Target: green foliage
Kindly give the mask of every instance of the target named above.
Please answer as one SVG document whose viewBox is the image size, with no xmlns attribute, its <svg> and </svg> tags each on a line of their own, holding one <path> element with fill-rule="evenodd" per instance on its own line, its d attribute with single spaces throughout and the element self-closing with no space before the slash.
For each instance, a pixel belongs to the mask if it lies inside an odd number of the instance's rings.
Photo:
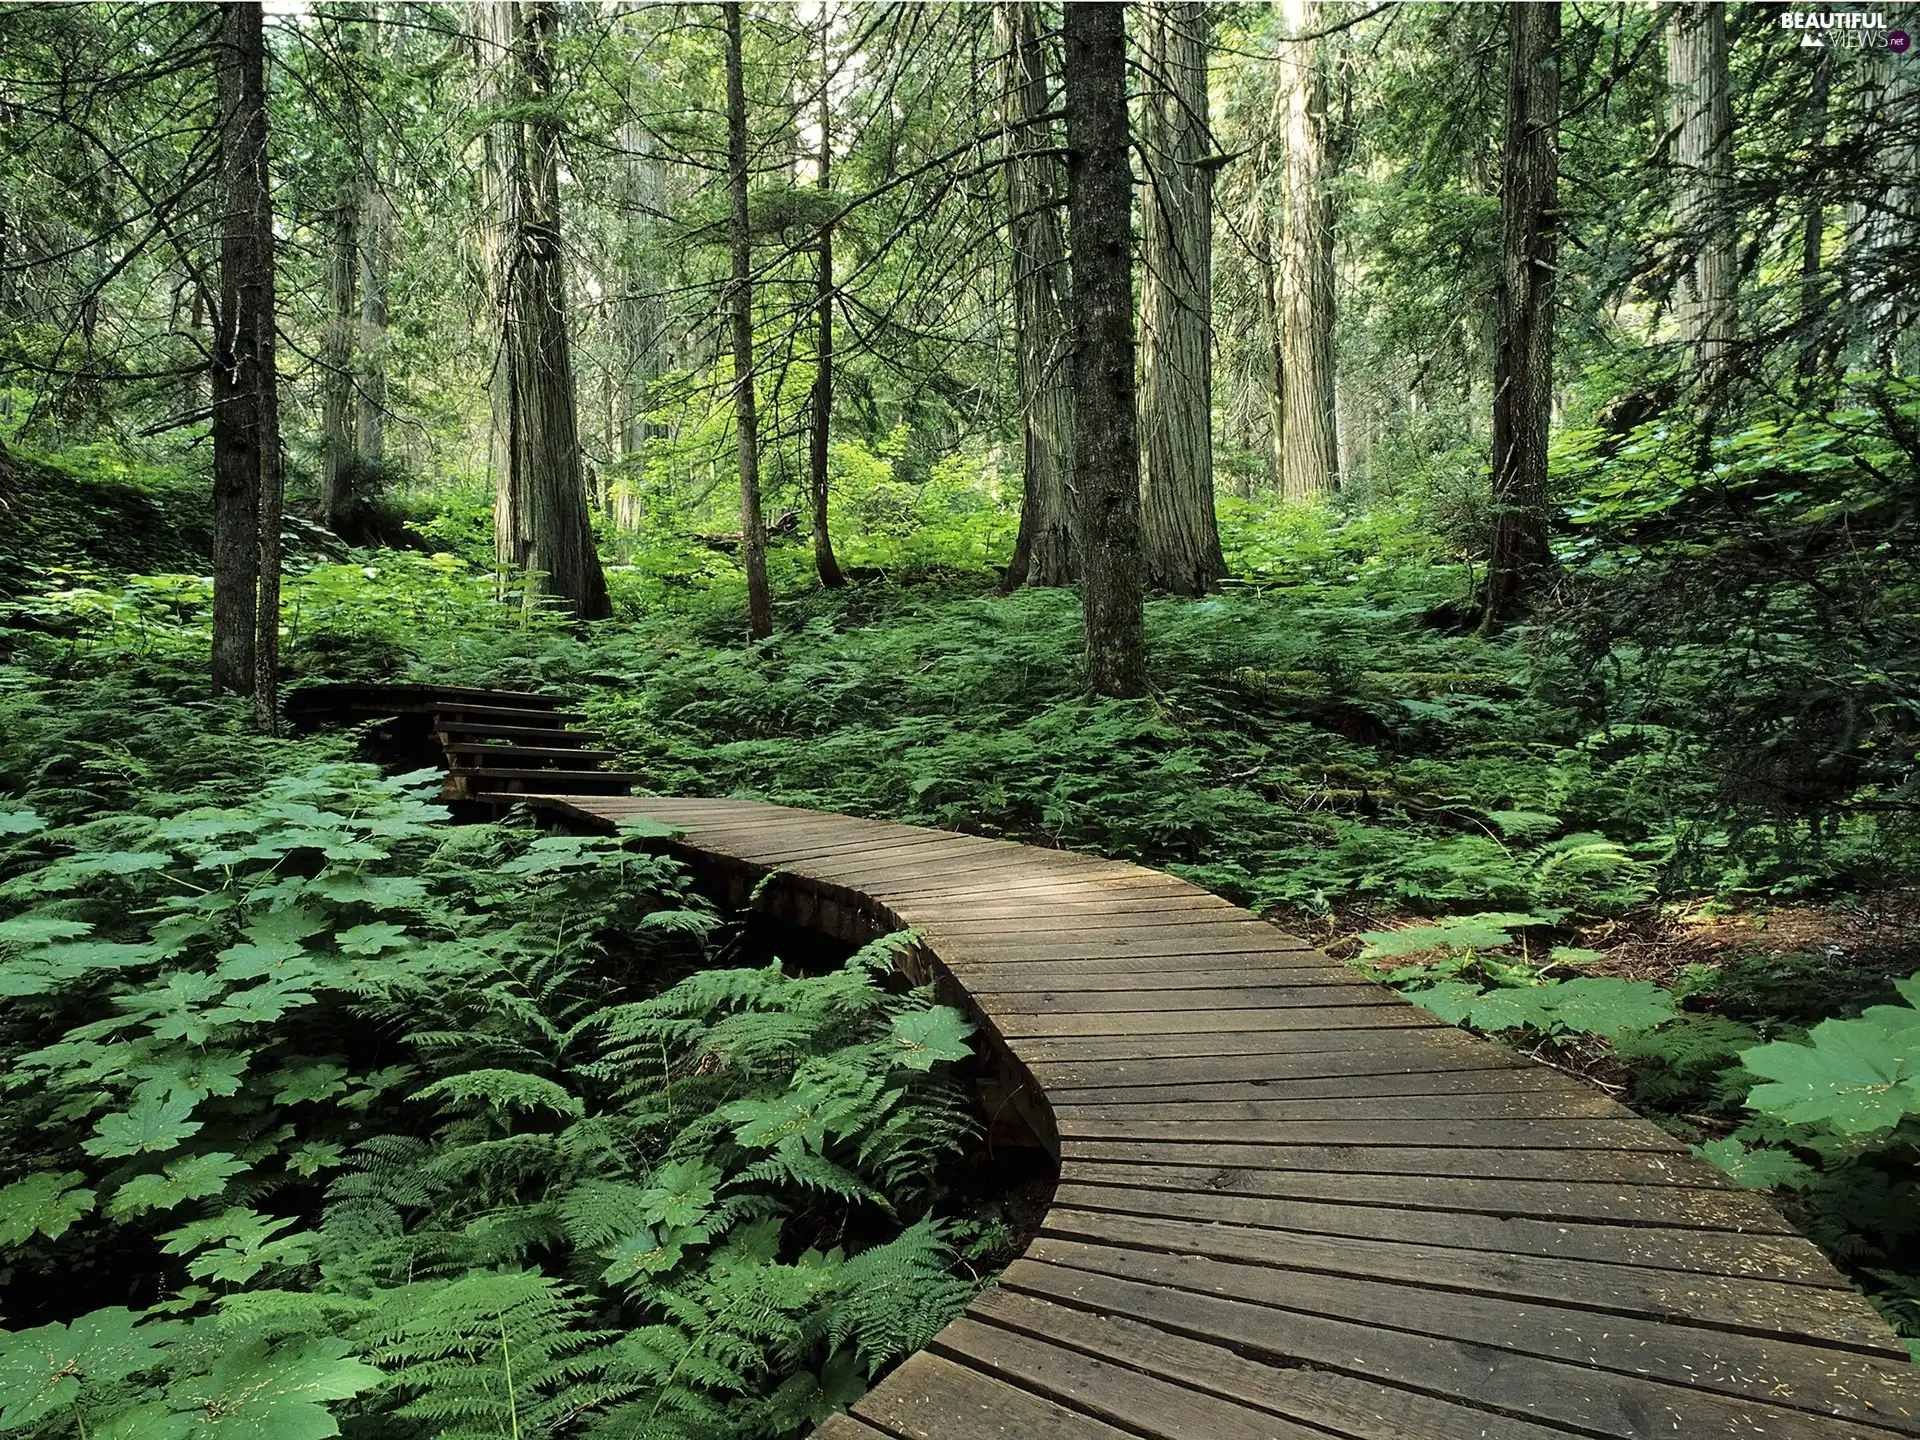
<svg viewBox="0 0 1920 1440">
<path fill-rule="evenodd" d="M 42 1436 L 319 1437 L 338 1433 L 345 1414 L 377 1415 L 385 1434 L 452 1436 L 547 1433 L 710 1437 L 790 1434 L 859 1394 L 863 1377 L 927 1338 L 975 1289 L 956 1278 L 948 1223 L 933 1215 L 939 1169 L 973 1131 L 966 1095 L 949 1072 L 970 1054 L 964 1018 L 891 984 L 893 939 L 814 979 L 765 970 L 700 971 L 650 999 L 614 989 L 601 972 L 685 971 L 716 922 L 673 862 L 638 849 L 645 837 L 557 835 L 499 825 L 451 827 L 414 778 L 383 779 L 366 767 L 327 762 L 261 781 L 242 799 L 218 780 L 132 810 L 15 809 L 0 848 L 0 985 L 10 997 L 0 1027 L 6 1095 L 0 1150 L 19 1179 L 0 1190 L 0 1282 L 51 1322 L 0 1333 L 0 1432 Z M 147 1309 L 65 1312 L 54 1274 L 152 1297 Z"/>
<path fill-rule="evenodd" d="M 1650 982 L 1604 977 L 1550 978 L 1544 970 L 1592 953 L 1553 948 L 1545 966 L 1483 952 L 1513 946 L 1517 930 L 1555 924 L 1559 915 L 1495 912 L 1448 918 L 1443 922 L 1359 935 L 1364 944 L 1360 963 L 1411 1001 L 1451 1024 L 1468 1024 L 1488 1032 L 1525 1028 L 1549 1036 L 1571 1033 L 1616 1037 L 1661 1026 L 1676 1016 L 1673 996 Z M 1438 959 L 1401 966 L 1386 963 L 1406 956 L 1438 953 Z"/>
<path fill-rule="evenodd" d="M 1748 1074 L 1759 1079 L 1745 1098 L 1756 1119 L 1730 1136 L 1696 1148 L 1744 1186 L 1790 1191 L 1808 1229 L 1829 1249 L 1872 1275 L 1878 1282 L 1876 1301 L 1905 1335 L 1920 1335 L 1912 1302 L 1916 1266 L 1920 1259 L 1920 1187 L 1914 1178 L 1920 1170 L 1920 974 L 1896 984 L 1902 1004 L 1870 1006 L 1857 1018 L 1831 1018 L 1816 1024 L 1803 1041 L 1775 1041 L 1742 1050 L 1739 1061 Z"/>
</svg>

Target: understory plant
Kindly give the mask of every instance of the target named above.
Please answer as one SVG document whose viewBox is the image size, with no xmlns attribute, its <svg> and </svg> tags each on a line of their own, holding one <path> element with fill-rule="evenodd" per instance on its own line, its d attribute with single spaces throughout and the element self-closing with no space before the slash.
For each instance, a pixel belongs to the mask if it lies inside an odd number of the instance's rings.
<svg viewBox="0 0 1920 1440">
<path fill-rule="evenodd" d="M 922 1344 L 971 1294 L 935 1205 L 939 1168 L 972 1131 L 967 1096 L 947 1073 L 969 1054 L 963 1017 L 892 982 L 892 940 L 809 979 L 767 968 L 699 969 L 720 921 L 675 862 L 639 849 L 635 835 L 555 835 L 510 825 L 451 826 L 415 776 L 387 780 L 366 766 L 326 763 L 267 782 L 249 799 L 48 824 L 32 807 L 0 802 L 0 1058 L 7 1100 L 0 1127 L 0 1435 L 131 1440 L 408 1436 L 776 1437 L 798 1431 L 855 1398 L 878 1367 Z"/>
</svg>

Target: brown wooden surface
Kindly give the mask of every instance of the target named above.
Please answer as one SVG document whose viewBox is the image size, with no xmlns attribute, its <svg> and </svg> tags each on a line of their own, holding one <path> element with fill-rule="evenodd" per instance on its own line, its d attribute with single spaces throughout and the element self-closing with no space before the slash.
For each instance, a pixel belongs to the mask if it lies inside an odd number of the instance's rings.
<svg viewBox="0 0 1920 1440">
<path fill-rule="evenodd" d="M 923 935 L 919 964 L 972 1007 L 991 1047 L 1046 1098 L 1062 1162 L 1056 1200 L 1030 1250 L 933 1342 L 815 1434 L 823 1440 L 1102 1440 L 1106 1437 L 1278 1440 L 1545 1440 L 1549 1437 L 1864 1437 L 1920 1434 L 1920 1374 L 1877 1314 L 1774 1209 L 1593 1088 L 1437 1022 L 1264 923 L 1175 878 L 1088 857 L 743 801 L 554 795 L 551 804 L 588 823 L 642 813 L 683 831 L 674 848 L 749 877 L 782 871 L 782 890 Z"/>
</svg>

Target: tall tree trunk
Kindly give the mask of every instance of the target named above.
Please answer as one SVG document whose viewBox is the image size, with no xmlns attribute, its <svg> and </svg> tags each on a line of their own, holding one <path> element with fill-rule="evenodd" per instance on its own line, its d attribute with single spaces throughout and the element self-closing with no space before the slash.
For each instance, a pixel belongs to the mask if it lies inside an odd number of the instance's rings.
<svg viewBox="0 0 1920 1440">
<path fill-rule="evenodd" d="M 759 489 L 759 460 L 753 350 L 751 239 L 748 199 L 748 133 L 743 67 L 743 18 L 740 0 L 727 0 L 723 6 L 726 31 L 726 85 L 728 114 L 731 268 L 729 287 L 741 517 L 741 557 L 747 580 L 749 640 L 760 640 L 772 634 L 771 602 L 765 566 L 766 530 Z"/>
<path fill-rule="evenodd" d="M 271 734 L 276 724 L 279 602 L 279 534 L 282 494 L 276 388 L 274 243 L 268 170 L 265 56 L 261 8 L 248 0 L 231 0 L 224 8 L 219 64 L 220 289 L 212 368 L 215 536 L 213 558 L 215 588 L 211 675 L 214 692 L 252 693 L 258 727 Z"/>
<path fill-rule="evenodd" d="M 660 163 L 650 152 L 650 136 L 637 116 L 639 100 L 630 88 L 628 99 L 630 117 L 622 126 L 621 143 L 624 154 L 621 203 L 625 213 L 617 279 L 619 297 L 616 315 L 624 383 L 616 386 L 613 400 L 617 410 L 617 451 L 621 459 L 620 478 L 610 491 L 610 515 L 624 547 L 640 523 L 648 446 L 657 429 L 649 417 L 654 385 L 661 375 L 666 315 L 666 302 L 655 293 L 655 280 L 648 267 L 656 217 L 663 209 Z"/>
<path fill-rule="evenodd" d="M 817 320 L 816 373 L 811 399 L 809 435 L 810 500 L 812 545 L 816 569 L 822 586 L 831 589 L 846 584 L 832 547 L 828 512 L 829 490 L 828 467 L 834 387 L 833 365 L 834 245 L 833 225 L 829 222 L 821 227 L 817 256 L 816 301 Z M 823 3 L 820 13 L 821 57 L 817 183 L 824 196 L 831 188 L 831 8 Z"/>
<path fill-rule="evenodd" d="M 1496 287 L 1496 347 L 1492 425 L 1492 474 L 1495 520 L 1485 588 L 1485 624 L 1490 628 L 1512 617 L 1550 563 L 1547 446 L 1552 397 L 1554 284 L 1557 242 L 1557 157 L 1559 5 L 1512 0 L 1507 7 L 1509 60 L 1501 192 L 1502 260 Z"/>
<path fill-rule="evenodd" d="M 549 117 L 559 10 L 554 0 L 508 0 L 516 98 L 527 107 L 526 117 L 507 122 L 507 187 L 511 220 L 506 224 L 502 362 L 507 376 L 506 488 L 510 503 L 504 516 L 496 509 L 496 548 L 506 565 L 529 572 L 528 603 L 543 593 L 559 600 L 581 619 L 603 618 L 611 609 L 591 525 L 579 447 L 569 331 L 565 311 L 565 280 L 557 164 L 557 122 Z"/>
<path fill-rule="evenodd" d="M 356 468 L 354 386 L 355 333 L 359 323 L 359 186 L 353 185 L 335 208 L 329 258 L 329 317 L 322 335 L 322 466 L 321 521 L 340 534 L 353 529 Z"/>
<path fill-rule="evenodd" d="M 1051 123 L 1038 119 L 1049 112 L 1047 65 L 1035 5 L 1002 0 L 995 9 L 996 45 L 1004 57 L 1003 116 L 1008 129 L 1008 157 L 1005 171 L 1012 263 L 1016 358 L 1023 433 L 1023 497 L 1020 535 L 1004 581 L 1006 587 L 1068 585 L 1076 577 L 1076 509 L 1071 490 L 1075 466 L 1075 412 L 1068 316 L 1069 277 L 1059 207 L 1061 190 Z"/>
<path fill-rule="evenodd" d="M 1683 0 L 1674 10 L 1668 28 L 1669 124 L 1674 133 L 1678 189 L 1675 208 L 1676 227 L 1691 252 L 1675 304 L 1683 342 L 1699 361 L 1702 382 L 1711 390 L 1725 385 L 1735 334 L 1736 235 L 1729 212 L 1733 153 L 1732 118 L 1728 88 L 1728 55 L 1724 5 L 1713 0 Z"/>
<path fill-rule="evenodd" d="M 1866 179 L 1868 189 L 1849 228 L 1854 238 L 1847 276 L 1851 292 L 1863 300 L 1865 352 L 1860 361 L 1868 368 L 1912 373 L 1919 362 L 1920 337 L 1915 334 L 1916 307 L 1911 295 L 1915 253 L 1920 253 L 1920 117 L 1920 65 L 1912 55 L 1897 55 L 1883 46 L 1869 55 L 1859 107 L 1866 138 L 1861 147 L 1871 158 Z"/>
<path fill-rule="evenodd" d="M 479 246 L 489 308 L 499 332 L 489 383 L 489 466 L 494 492 L 493 520 L 498 584 L 503 599 L 511 579 L 520 528 L 513 453 L 512 365 L 508 337 L 517 199 L 516 177 L 517 121 L 498 121 L 486 129 L 478 178 L 480 206 Z M 518 26 L 517 0 L 477 0 L 468 13 L 474 18 L 477 73 L 475 109 L 506 106 L 511 101 L 514 44 Z"/>
<path fill-rule="evenodd" d="M 1132 284 L 1131 176 L 1126 85 L 1124 5 L 1103 0 L 1079 0 L 1064 7 L 1066 105 L 1075 387 L 1078 402 L 1076 480 L 1088 685 L 1095 695 L 1135 697 L 1146 689 L 1146 658 L 1141 585 L 1140 500 L 1135 404 L 1135 344 Z"/>
<path fill-rule="evenodd" d="M 388 290 L 395 218 L 392 203 L 383 184 L 370 180 L 363 187 L 360 198 L 359 267 L 360 313 L 355 445 L 358 475 L 367 482 L 377 479 L 385 463 L 385 416 L 387 389 L 386 333 L 389 321 Z"/>
<path fill-rule="evenodd" d="M 389 321 L 388 290 L 396 217 L 389 191 L 395 177 L 377 126 L 367 126 L 361 132 L 362 182 L 358 199 L 360 323 L 357 344 L 356 462 L 358 474 L 364 485 L 377 483 L 385 462 L 385 417 L 387 389 L 386 333 Z M 383 26 L 381 0 L 368 0 L 365 51 L 377 57 L 382 47 Z"/>
<path fill-rule="evenodd" d="M 1143 46 L 1147 76 L 1141 141 L 1149 170 L 1142 208 L 1143 255 L 1140 411 L 1143 434 L 1143 546 L 1148 584 L 1180 595 L 1201 596 L 1226 573 L 1215 517 L 1212 438 L 1212 163 L 1208 115 L 1207 6 L 1197 0 L 1157 0 L 1136 10 L 1146 28 Z"/>
<path fill-rule="evenodd" d="M 1798 372 L 1803 378 L 1811 376 L 1817 368 L 1823 347 L 1821 277 L 1824 255 L 1826 212 L 1817 192 L 1809 195 L 1803 219 L 1798 326 L 1800 330 Z M 1807 100 L 1809 148 L 1808 164 L 1810 173 L 1821 173 L 1827 164 L 1824 154 L 1827 145 L 1832 64 L 1832 51 L 1823 49 L 1811 70 Z"/>
<path fill-rule="evenodd" d="M 1289 499 L 1308 499 L 1337 489 L 1333 341 L 1335 302 L 1331 255 L 1332 208 L 1326 173 L 1327 87 L 1319 38 L 1289 39 L 1284 46 L 1288 83 L 1279 295 L 1283 391 L 1279 453 L 1281 493 Z M 1313 36 L 1323 25 L 1320 0 L 1283 0 L 1282 14 L 1289 36 Z"/>
</svg>

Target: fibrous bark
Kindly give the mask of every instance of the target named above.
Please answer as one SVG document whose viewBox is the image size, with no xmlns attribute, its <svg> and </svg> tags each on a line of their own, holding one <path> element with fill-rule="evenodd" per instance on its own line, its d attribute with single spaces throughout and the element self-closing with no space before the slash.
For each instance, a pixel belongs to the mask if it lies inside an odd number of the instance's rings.
<svg viewBox="0 0 1920 1440">
<path fill-rule="evenodd" d="M 1296 38 L 1284 43 L 1287 95 L 1283 200 L 1280 233 L 1281 434 L 1279 444 L 1281 493 L 1291 499 L 1310 499 L 1338 488 L 1333 338 L 1335 305 L 1332 253 L 1332 207 L 1326 172 L 1327 86 L 1319 38 Z M 1323 24 L 1320 0 L 1283 0 L 1282 15 L 1289 37 L 1313 37 Z"/>
<path fill-rule="evenodd" d="M 1485 591 L 1485 618 L 1490 627 L 1511 616 L 1550 563 L 1547 473 L 1547 441 L 1552 398 L 1553 302 L 1557 240 L 1557 155 L 1559 6 L 1514 0 L 1508 6 L 1509 67 L 1501 190 L 1502 258 L 1496 285 L 1496 344 L 1492 430 L 1493 533 Z"/>
<path fill-rule="evenodd" d="M 322 462 L 321 521 L 338 532 L 352 513 L 357 468 L 353 371 L 356 331 L 359 319 L 359 195 L 357 186 L 334 208 L 328 272 L 329 317 L 322 334 L 321 353 L 322 422 L 321 435 Z"/>
<path fill-rule="evenodd" d="M 766 527 L 760 499 L 757 418 L 754 374 L 750 223 L 748 201 L 748 136 L 744 80 L 742 7 L 738 0 L 729 0 L 724 6 L 726 33 L 726 84 L 728 117 L 731 269 L 728 296 L 731 321 L 742 540 L 740 553 L 748 587 L 748 632 L 750 640 L 761 640 L 772 633 L 771 601 L 765 567 Z"/>
<path fill-rule="evenodd" d="M 1675 310 L 1683 342 L 1699 362 L 1702 380 L 1711 388 L 1724 382 L 1735 334 L 1736 237 L 1729 209 L 1732 178 L 1733 125 L 1728 88 L 1728 55 L 1724 5 L 1706 0 L 1683 0 L 1674 10 L 1668 28 L 1669 127 L 1673 130 L 1677 187 L 1674 224 L 1690 254 L 1676 294 Z"/>
<path fill-rule="evenodd" d="M 1135 336 L 1131 275 L 1132 233 L 1124 6 L 1102 0 L 1077 0 L 1064 8 L 1067 133 L 1075 390 L 1078 398 L 1076 480 L 1088 686 L 1096 694 L 1120 698 L 1140 695 L 1146 687 L 1139 516 L 1140 502 L 1135 406 Z"/>
<path fill-rule="evenodd" d="M 1212 168 L 1208 110 L 1206 6 L 1193 0 L 1159 0 L 1137 10 L 1146 29 L 1142 49 L 1147 64 L 1141 145 L 1149 172 L 1142 204 L 1141 387 L 1143 498 L 1142 528 L 1147 580 L 1151 586 L 1191 597 L 1203 594 L 1226 573 L 1215 517 L 1212 438 Z"/>
<path fill-rule="evenodd" d="M 1035 4 L 1002 2 L 995 10 L 996 44 L 1004 58 L 1003 116 L 1009 132 L 1005 174 L 1012 262 L 1016 357 L 1023 435 L 1023 498 L 1019 535 L 1005 579 L 1006 587 L 1068 585 L 1076 578 L 1075 509 L 1071 493 L 1074 470 L 1074 406 L 1066 252 L 1061 225 L 1059 166 L 1049 151 L 1056 140 L 1050 123 L 1039 119 L 1049 112 L 1047 65 Z"/>
<path fill-rule="evenodd" d="M 504 417 L 505 435 L 497 438 L 495 453 L 505 468 L 496 475 L 495 550 L 503 570 L 526 572 L 528 604 L 550 595 L 582 619 L 602 618 L 611 611 L 591 525 L 580 458 L 565 288 L 557 162 L 558 130 L 549 110 L 559 7 L 551 0 L 505 0 L 494 28 L 505 44 L 522 116 L 502 122 L 501 155 L 504 162 L 499 286 L 503 332 L 496 397 L 496 424 Z"/>
<path fill-rule="evenodd" d="M 265 50 L 260 6 L 247 0 L 231 0 L 224 8 L 217 64 L 221 123 L 219 141 L 220 293 L 212 360 L 214 507 L 214 616 L 211 675 L 214 692 L 252 694 L 258 727 L 271 734 L 276 724 L 282 476 L 276 392 L 274 243 L 268 170 Z"/>
<path fill-rule="evenodd" d="M 833 397 L 834 296 L 834 228 L 830 221 L 821 227 L 817 255 L 816 294 L 816 373 L 812 392 L 809 431 L 809 486 L 812 544 L 817 574 L 823 587 L 836 589 L 846 584 L 832 547 L 829 519 L 829 459 Z M 821 87 L 818 106 L 819 130 L 817 184 L 823 195 L 831 190 L 831 13 L 823 7 L 821 18 Z"/>
</svg>

